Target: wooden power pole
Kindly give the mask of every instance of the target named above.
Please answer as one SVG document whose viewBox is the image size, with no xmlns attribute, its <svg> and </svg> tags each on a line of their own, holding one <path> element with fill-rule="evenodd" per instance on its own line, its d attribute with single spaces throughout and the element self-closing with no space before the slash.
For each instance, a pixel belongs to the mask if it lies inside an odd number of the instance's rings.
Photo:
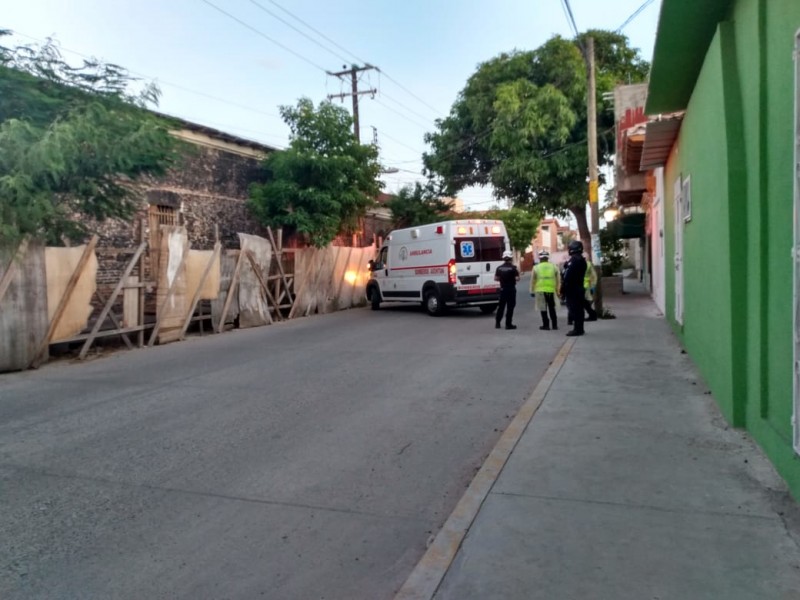
<svg viewBox="0 0 800 600">
<path fill-rule="evenodd" d="M 597 283 L 595 295 L 595 308 L 599 317 L 603 315 L 603 310 L 601 280 L 602 271 L 599 235 L 598 161 L 597 154 L 597 130 L 595 65 L 594 42 L 593 37 L 588 37 L 586 41 L 586 55 L 588 83 L 587 95 L 588 147 L 589 173 L 589 199 L 591 215 L 591 243 L 590 256 L 597 275 Z"/>
<path fill-rule="evenodd" d="M 361 67 L 353 65 L 348 69 L 338 72 L 328 72 L 329 75 L 343 79 L 344 76 L 349 75 L 351 80 L 351 92 L 338 94 L 328 94 L 327 99 L 339 98 L 343 100 L 347 96 L 352 96 L 354 129 L 354 133 L 357 141 L 360 143 L 360 130 L 358 104 L 358 99 L 359 95 L 369 94 L 374 96 L 377 91 L 375 88 L 358 91 L 358 73 L 369 70 L 376 69 L 374 66 L 367 64 Z"/>
</svg>

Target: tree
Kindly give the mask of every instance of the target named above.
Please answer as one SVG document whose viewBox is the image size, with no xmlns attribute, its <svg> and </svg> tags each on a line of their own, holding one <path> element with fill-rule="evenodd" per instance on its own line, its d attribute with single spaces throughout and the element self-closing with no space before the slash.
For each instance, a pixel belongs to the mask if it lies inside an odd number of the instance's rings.
<svg viewBox="0 0 800 600">
<path fill-rule="evenodd" d="M 266 225 L 285 228 L 303 235 L 316 247 L 325 247 L 340 233 L 352 232 L 357 228 L 359 219 L 374 200 L 380 190 L 378 152 L 375 146 L 359 144 L 352 133 L 352 119 L 345 110 L 325 101 L 316 108 L 311 100 L 304 98 L 299 100 L 296 107 L 284 106 L 280 108 L 282 117 L 291 129 L 291 143 L 286 150 L 270 154 L 263 163 L 267 182 L 251 185 L 249 206 L 258 219 Z"/>
<path fill-rule="evenodd" d="M 535 50 L 504 53 L 480 65 L 459 95 L 448 117 L 437 122 L 437 131 L 426 136 L 432 150 L 423 157 L 426 170 L 431 177 L 438 178 L 447 194 L 452 196 L 468 185 L 492 185 L 498 197 L 510 200 L 515 207 L 534 207 L 541 213 L 563 216 L 569 211 L 575 216 L 581 237 L 588 242 L 589 232 L 586 215 L 588 162 L 586 105 L 587 75 L 581 49 L 588 35 L 595 40 L 598 103 L 617 83 L 643 81 L 650 67 L 629 44 L 625 35 L 593 29 L 573 41 L 556 36 Z M 612 158 L 614 117 L 612 111 L 598 110 L 598 161 L 601 166 Z"/>
<path fill-rule="evenodd" d="M 158 100 L 158 89 L 149 84 L 137 93 L 129 90 L 137 81 L 120 67 L 88 60 L 80 67 L 73 67 L 64 62 L 55 44 L 50 41 L 42 46 L 0 47 L 0 238 L 13 244 L 26 234 L 53 244 L 85 238 L 93 220 L 131 217 L 137 205 L 138 189 L 134 184 L 142 176 L 163 174 L 176 158 L 178 143 L 169 135 L 167 121 L 144 109 Z"/>
<path fill-rule="evenodd" d="M 417 182 L 412 186 L 403 186 L 398 193 L 387 202 L 387 207 L 391 210 L 394 228 L 402 228 L 440 221 L 450 218 L 449 212 L 452 208 L 451 204 L 443 200 L 436 194 L 431 185 L 424 186 Z"/>
</svg>

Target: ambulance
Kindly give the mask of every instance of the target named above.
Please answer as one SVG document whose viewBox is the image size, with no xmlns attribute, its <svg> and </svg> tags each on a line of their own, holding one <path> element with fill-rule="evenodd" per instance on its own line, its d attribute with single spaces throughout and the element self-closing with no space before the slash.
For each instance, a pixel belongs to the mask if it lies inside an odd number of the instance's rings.
<svg viewBox="0 0 800 600">
<path fill-rule="evenodd" d="M 366 286 L 366 297 L 373 310 L 378 310 L 383 302 L 419 303 L 431 316 L 440 316 L 447 308 L 466 307 L 477 307 L 487 315 L 496 309 L 499 297 L 499 285 L 494 279 L 495 270 L 501 265 L 503 252 L 511 248 L 504 223 L 498 220 L 470 219 L 447 221 L 392 231 L 387 237 L 376 258 L 369 263 L 370 277 Z"/>
</svg>

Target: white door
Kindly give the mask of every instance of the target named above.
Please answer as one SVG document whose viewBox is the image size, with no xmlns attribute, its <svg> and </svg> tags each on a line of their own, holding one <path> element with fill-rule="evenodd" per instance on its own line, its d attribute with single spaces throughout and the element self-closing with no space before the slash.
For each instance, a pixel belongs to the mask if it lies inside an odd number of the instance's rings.
<svg viewBox="0 0 800 600">
<path fill-rule="evenodd" d="M 792 253 L 794 264 L 794 305 L 793 318 L 794 346 L 793 361 L 794 365 L 793 374 L 794 381 L 793 386 L 794 408 L 792 420 L 794 435 L 794 450 L 800 454 L 800 332 L 800 192 L 800 31 L 798 31 L 795 42 L 795 114 L 794 195 L 794 245 Z"/>
<path fill-rule="evenodd" d="M 656 190 L 654 203 L 655 219 L 651 237 L 654 241 L 652 257 L 653 271 L 653 295 L 655 302 L 662 314 L 666 314 L 665 301 L 665 263 L 664 240 L 664 171 L 662 167 L 655 170 L 656 184 Z"/>
<path fill-rule="evenodd" d="M 675 273 L 675 319 L 678 324 L 683 324 L 683 242 L 684 216 L 682 192 L 682 182 L 679 176 L 674 185 L 675 241 L 674 263 Z"/>
</svg>

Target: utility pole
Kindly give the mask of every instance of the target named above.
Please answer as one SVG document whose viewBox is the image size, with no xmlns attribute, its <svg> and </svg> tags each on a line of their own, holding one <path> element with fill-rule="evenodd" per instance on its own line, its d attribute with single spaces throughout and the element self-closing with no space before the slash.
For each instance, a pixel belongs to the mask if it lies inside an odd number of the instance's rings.
<svg viewBox="0 0 800 600">
<path fill-rule="evenodd" d="M 354 131 L 356 139 L 360 144 L 360 131 L 358 105 L 358 95 L 369 94 L 373 96 L 377 93 L 377 89 L 374 88 L 367 90 L 358 91 L 358 73 L 370 70 L 377 68 L 366 63 L 363 67 L 359 67 L 353 64 L 349 70 L 343 64 L 343 71 L 337 72 L 328 72 L 328 75 L 337 77 L 343 79 L 345 75 L 349 75 L 351 80 L 351 93 L 331 94 L 327 96 L 328 100 L 335 98 L 343 99 L 347 96 L 352 96 L 353 111 Z"/>
<path fill-rule="evenodd" d="M 592 37 L 588 37 L 586 41 L 586 57 L 588 76 L 587 103 L 589 178 L 589 199 L 591 215 L 591 243 L 590 256 L 597 275 L 597 282 L 594 303 L 599 317 L 604 314 L 602 298 L 601 277 L 602 271 L 599 232 L 599 218 L 597 136 L 596 91 L 594 41 Z"/>
</svg>

